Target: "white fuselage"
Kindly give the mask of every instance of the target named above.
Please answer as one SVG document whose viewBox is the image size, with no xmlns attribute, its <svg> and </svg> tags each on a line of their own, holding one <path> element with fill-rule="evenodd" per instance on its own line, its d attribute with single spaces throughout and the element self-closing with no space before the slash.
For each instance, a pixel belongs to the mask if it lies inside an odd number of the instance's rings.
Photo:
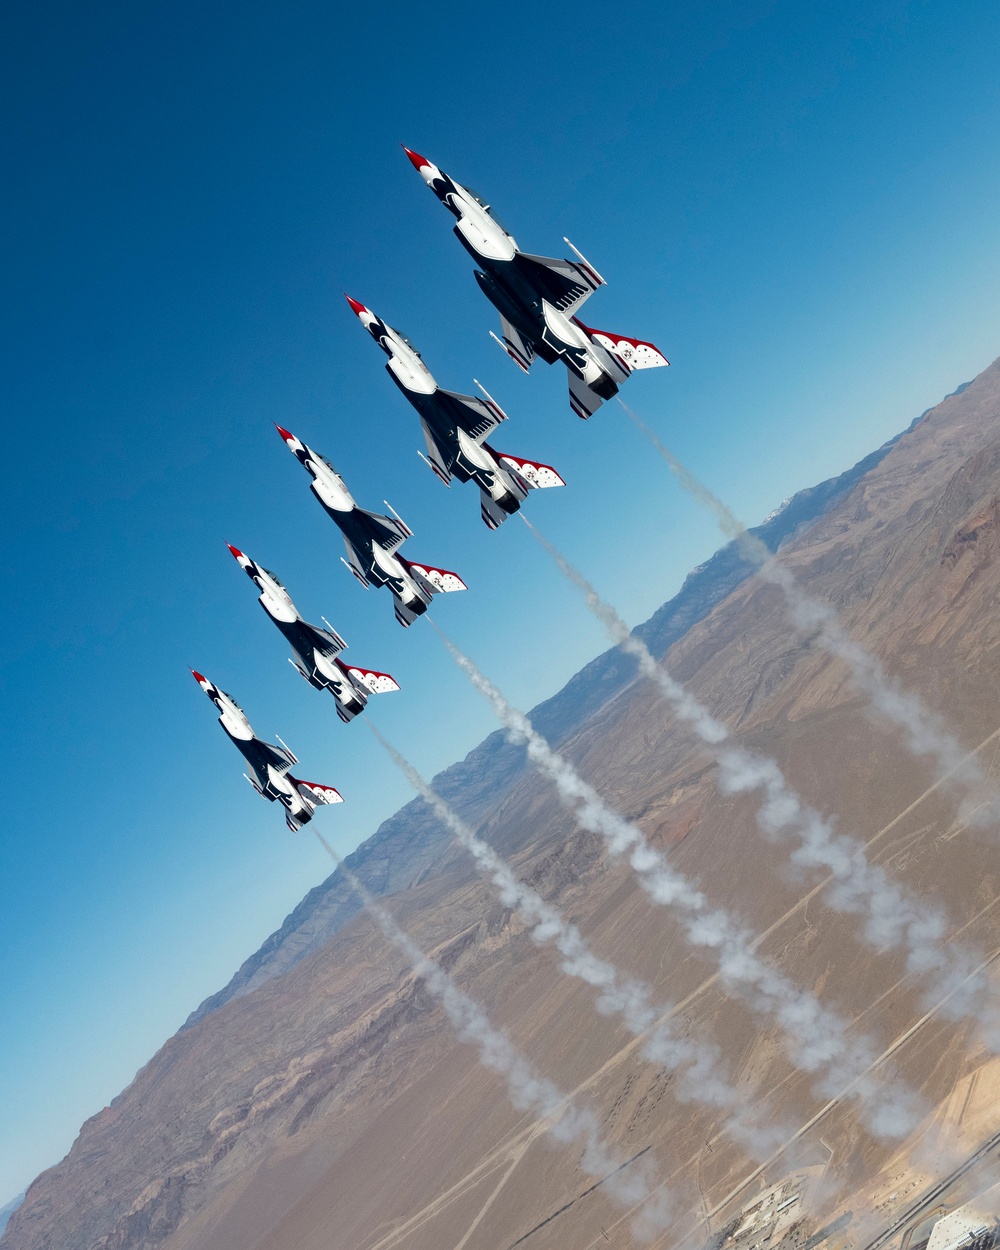
<svg viewBox="0 0 1000 1250">
<path fill-rule="evenodd" d="M 320 457 L 310 456 L 307 460 L 305 466 L 312 476 L 313 480 L 311 486 L 315 494 L 326 506 L 335 511 L 347 513 L 355 510 L 357 506 L 340 475 Z"/>
<path fill-rule="evenodd" d="M 486 259 L 500 261 L 512 260 L 518 249 L 515 241 L 465 189 L 458 187 L 458 194 L 452 194 L 451 199 L 460 212 L 456 228 L 475 251 Z"/>
<path fill-rule="evenodd" d="M 221 713 L 220 720 L 226 732 L 235 739 L 243 741 L 251 741 L 256 736 L 246 716 L 238 706 L 222 691 L 216 688 L 217 693 L 214 700 Z"/>
<path fill-rule="evenodd" d="M 471 247 L 480 255 L 487 259 L 499 261 L 511 261 L 518 250 L 515 240 L 489 213 L 484 205 L 466 188 L 442 174 L 439 168 L 429 161 L 418 169 L 428 186 L 432 187 L 436 179 L 448 183 L 447 199 L 458 220 L 456 228 Z"/>
<path fill-rule="evenodd" d="M 516 489 L 510 475 L 489 452 L 484 444 L 478 443 L 458 426 L 456 432 L 463 458 L 487 478 L 489 494 L 496 501 L 510 494 L 523 498 L 523 492 Z M 478 478 L 480 485 L 483 478 Z"/>
<path fill-rule="evenodd" d="M 373 562 L 384 574 L 387 580 L 401 583 L 400 596 L 404 603 L 411 604 L 418 601 L 426 603 L 426 597 L 420 591 L 412 576 L 397 555 L 386 551 L 376 543 L 371 544 L 371 553 Z"/>
<path fill-rule="evenodd" d="M 387 327 L 386 345 L 390 350 L 389 368 L 399 382 L 406 390 L 419 395 L 432 395 L 438 390 L 438 384 L 418 353 L 394 331 Z"/>
<path fill-rule="evenodd" d="M 546 300 L 542 300 L 542 314 L 546 328 L 555 339 L 575 351 L 584 381 L 589 384 L 597 381 L 607 372 L 599 361 L 592 340 L 572 320 Z"/>
</svg>

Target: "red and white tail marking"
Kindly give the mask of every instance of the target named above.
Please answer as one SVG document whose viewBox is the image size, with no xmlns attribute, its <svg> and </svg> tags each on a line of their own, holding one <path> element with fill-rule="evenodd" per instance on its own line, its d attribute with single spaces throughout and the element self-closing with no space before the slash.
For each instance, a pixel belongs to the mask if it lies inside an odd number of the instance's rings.
<svg viewBox="0 0 1000 1250">
<path fill-rule="evenodd" d="M 424 579 L 436 592 L 445 593 L 466 590 L 467 586 L 455 572 L 407 561 L 407 567 Z"/>
<path fill-rule="evenodd" d="M 352 666 L 348 668 L 349 674 L 371 692 L 377 694 L 398 691 L 399 686 L 391 675 L 376 671 Z"/>
<path fill-rule="evenodd" d="M 343 802 L 343 798 L 335 788 L 318 783 L 309 782 L 300 779 L 290 778 L 301 794 L 314 803 L 320 805 L 333 804 Z"/>
<path fill-rule="evenodd" d="M 558 473 L 552 466 L 517 457 L 504 453 L 494 452 L 498 461 L 514 470 L 532 487 L 538 489 L 561 486 L 566 484 Z"/>
<path fill-rule="evenodd" d="M 586 332 L 592 338 L 621 359 L 626 366 L 631 370 L 668 366 L 669 362 L 659 349 L 651 343 L 611 332 L 602 331 L 585 325 L 577 320 L 577 322 Z"/>
</svg>

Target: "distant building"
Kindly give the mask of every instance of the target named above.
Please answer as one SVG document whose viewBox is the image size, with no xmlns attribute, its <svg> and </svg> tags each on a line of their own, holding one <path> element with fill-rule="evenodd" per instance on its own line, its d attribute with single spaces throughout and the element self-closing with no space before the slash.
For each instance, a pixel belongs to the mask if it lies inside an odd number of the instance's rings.
<svg viewBox="0 0 1000 1250">
<path fill-rule="evenodd" d="M 927 1250 L 994 1250 L 1000 1240 L 1000 1225 L 995 1216 L 970 1203 L 942 1217 L 935 1223 L 927 1244 Z"/>
</svg>

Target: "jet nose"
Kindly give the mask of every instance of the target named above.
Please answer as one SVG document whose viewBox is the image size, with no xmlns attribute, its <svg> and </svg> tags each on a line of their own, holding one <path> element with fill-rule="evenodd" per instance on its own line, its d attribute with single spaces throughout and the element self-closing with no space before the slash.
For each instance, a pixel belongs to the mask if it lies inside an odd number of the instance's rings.
<svg viewBox="0 0 1000 1250">
<path fill-rule="evenodd" d="M 246 558 L 243 552 L 231 544 L 226 543 L 228 548 L 235 559 L 241 560 Z"/>
<path fill-rule="evenodd" d="M 402 145 L 403 149 L 413 166 L 420 172 L 426 167 L 430 167 L 431 163 L 426 158 Z"/>
<path fill-rule="evenodd" d="M 291 443 L 295 436 L 289 431 L 280 426 L 275 423 L 275 427 L 279 434 L 286 443 Z"/>
<path fill-rule="evenodd" d="M 357 316 L 360 317 L 371 312 L 363 304 L 345 293 L 345 298 Z"/>
<path fill-rule="evenodd" d="M 197 683 L 201 686 L 207 684 L 207 679 L 201 674 L 192 668 L 190 670 Z"/>
</svg>

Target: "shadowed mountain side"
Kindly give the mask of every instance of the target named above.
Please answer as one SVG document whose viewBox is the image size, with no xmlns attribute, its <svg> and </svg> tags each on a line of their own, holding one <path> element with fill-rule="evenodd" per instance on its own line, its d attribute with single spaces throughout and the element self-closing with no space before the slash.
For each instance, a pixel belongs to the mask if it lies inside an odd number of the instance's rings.
<svg viewBox="0 0 1000 1250">
<path fill-rule="evenodd" d="M 282 924 L 239 969 L 226 986 L 202 1002 L 182 1027 L 190 1027 L 212 1010 L 292 968 L 301 958 L 317 949 L 356 914 L 361 904 L 337 871 L 308 893 Z M 422 799 L 414 799 L 387 820 L 345 861 L 375 895 L 389 895 L 416 883 L 452 841 Z M 743 559 L 732 541 L 687 576 L 680 591 L 634 631 L 657 654 L 662 654 L 751 574 L 754 568 Z M 502 732 L 494 732 L 464 758 L 433 778 L 435 788 L 471 826 L 475 827 L 525 770 L 524 750 L 511 746 Z M 614 647 L 596 658 L 570 679 L 557 694 L 530 711 L 531 723 L 554 745 L 559 745 L 635 677 L 636 661 Z M 901 438 L 899 434 L 842 474 L 795 494 L 763 524 L 750 530 L 774 551 L 836 504 L 868 472 L 872 470 Z M 904 433 L 915 428 L 925 412 Z"/>
<path fill-rule="evenodd" d="M 617 1250 L 641 1245 L 607 1191 L 581 1176 L 578 1151 L 549 1146 L 538 1127 L 512 1110 L 495 1075 L 480 1066 L 366 916 L 358 915 L 289 971 L 220 1007 L 168 1042 L 109 1108 L 85 1124 L 67 1159 L 35 1180 L 2 1240 L 4 1250 L 500 1250 L 520 1241 L 525 1250 L 595 1250 L 606 1228 Z M 837 605 L 844 626 L 945 716 L 991 768 L 1000 733 L 1000 362 L 930 413 L 817 522 L 785 544 L 783 557 L 810 590 Z M 603 704 L 563 745 L 579 770 L 708 893 L 760 934 L 760 952 L 794 982 L 812 988 L 888 1052 L 929 1107 L 942 1106 L 987 1053 L 969 1024 L 932 1016 L 898 953 L 876 953 L 859 939 L 857 921 L 830 910 L 815 878 L 790 869 L 785 851 L 756 832 L 754 795 L 721 796 L 710 760 L 646 682 L 633 682 Z M 996 830 L 971 831 L 956 814 L 957 803 L 866 709 L 840 663 L 793 633 L 773 587 L 746 579 L 669 649 L 670 668 L 751 747 L 773 754 L 802 795 L 869 842 L 871 858 L 918 895 L 948 909 L 955 931 L 977 950 L 1000 954 L 1000 868 Z M 599 1114 L 601 1136 L 630 1158 L 645 1150 L 677 1199 L 665 1247 L 694 1226 L 701 1243 L 750 1196 L 739 1188 L 755 1164 L 726 1137 L 718 1112 L 678 1100 L 671 1074 L 645 1062 L 619 1020 L 597 1014 L 590 991 L 560 973 L 553 951 L 536 946 L 462 859 L 442 856 L 434 871 L 387 900 L 397 918 L 509 1032 L 516 1046 L 564 1089 L 578 1088 Z M 899 1149 L 865 1134 L 852 1102 L 828 1108 L 786 1060 L 779 1034 L 719 993 L 710 960 L 688 948 L 666 909 L 653 906 L 625 868 L 608 862 L 598 839 L 581 833 L 534 771 L 522 774 L 481 821 L 483 835 L 582 929 L 595 952 L 654 985 L 682 1033 L 716 1041 L 737 1085 L 765 1123 L 802 1125 L 821 1112 L 819 1127 L 800 1136 L 794 1159 L 825 1165 L 829 1189 L 863 1186 Z M 764 1177 L 771 1183 L 786 1170 L 780 1160 Z"/>
<path fill-rule="evenodd" d="M 25 1194 L 20 1194 L 13 1199 L 0 1209 L 0 1234 L 4 1230 L 11 1216 L 23 1200 Z"/>
</svg>

